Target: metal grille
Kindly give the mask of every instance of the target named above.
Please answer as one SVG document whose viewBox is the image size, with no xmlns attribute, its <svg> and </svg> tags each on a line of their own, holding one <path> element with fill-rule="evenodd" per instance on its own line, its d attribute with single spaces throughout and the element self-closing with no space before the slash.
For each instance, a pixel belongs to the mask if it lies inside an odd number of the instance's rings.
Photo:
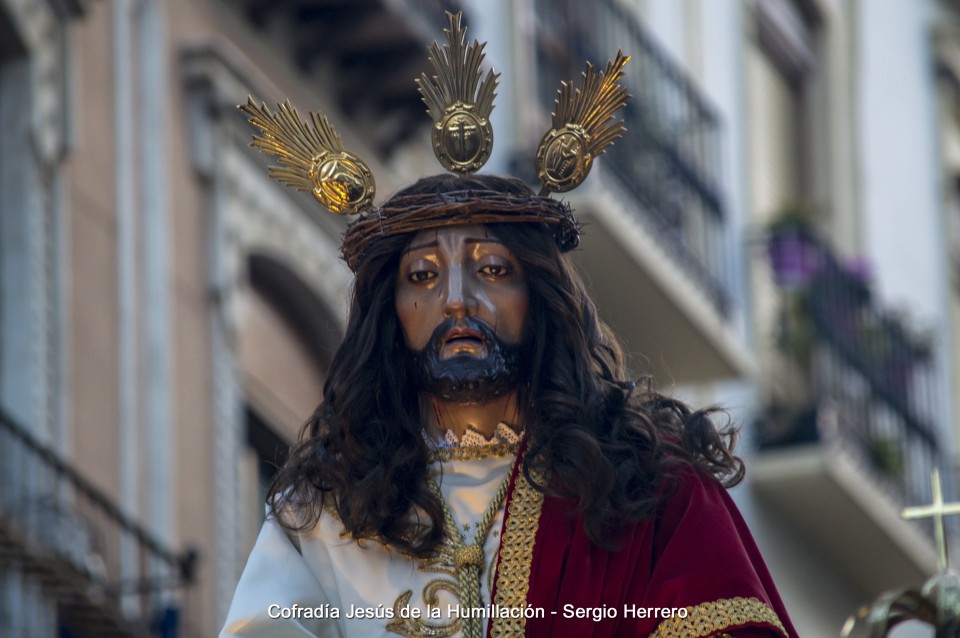
<svg viewBox="0 0 960 638">
<path fill-rule="evenodd" d="M 160 594 L 183 588 L 191 584 L 195 577 L 196 555 L 192 550 L 176 556 L 118 509 L 114 503 L 49 449 L 42 445 L 4 413 L 0 412 L 0 520 L 0 575 L 18 574 L 39 585 L 56 607 L 61 625 L 68 627 L 76 636 L 149 636 L 151 623 L 164 606 Z M 123 541 L 137 548 L 133 580 L 120 580 L 119 549 Z"/>
<path fill-rule="evenodd" d="M 551 110 L 561 81 L 578 80 L 586 59 L 601 67 L 620 49 L 633 57 L 625 68 L 624 85 L 634 96 L 623 113 L 629 133 L 607 150 L 604 166 L 620 180 L 635 199 L 633 208 L 673 253 L 680 267 L 694 280 L 721 313 L 728 314 L 734 274 L 726 233 L 725 213 L 718 181 L 720 176 L 719 145 L 721 132 L 718 117 L 679 65 L 651 37 L 634 14 L 615 0 L 584 2 L 574 0 L 535 0 L 537 18 L 536 43 L 538 89 L 542 102 Z"/>
</svg>

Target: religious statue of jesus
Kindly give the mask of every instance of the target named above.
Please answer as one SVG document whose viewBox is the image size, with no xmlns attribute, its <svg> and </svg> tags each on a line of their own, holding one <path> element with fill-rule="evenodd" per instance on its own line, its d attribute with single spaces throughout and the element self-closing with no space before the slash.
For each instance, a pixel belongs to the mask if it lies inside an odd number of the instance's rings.
<svg viewBox="0 0 960 638">
<path fill-rule="evenodd" d="M 626 57 L 621 55 L 602 72 L 589 65 L 579 88 L 561 87 L 554 119 L 537 156 L 541 193 L 510 177 L 476 173 L 493 143 L 488 119 L 497 78 L 491 71 L 481 80 L 482 44 L 467 45 L 459 16 L 449 16 L 448 43 L 430 51 L 438 75 L 419 81 L 434 121 L 434 149 L 449 173 L 422 179 L 373 207 L 373 179 L 363 161 L 345 150 L 324 116 L 313 113 L 311 128 L 286 104 L 276 114 L 251 102 L 242 107 L 262 132 L 253 145 L 281 158 L 272 174 L 283 182 L 312 192 L 330 211 L 362 214 L 346 231 L 342 255 L 356 275 L 345 338 L 333 359 L 318 407 L 271 487 L 266 521 L 241 578 L 221 636 L 305 637 L 674 636 L 792 637 L 797 636 L 755 544 L 724 486 L 740 481 L 744 467 L 732 450 L 735 431 L 716 428 L 708 412 L 657 393 L 649 381 L 628 381 L 620 345 L 602 321 L 566 253 L 577 245 L 581 229 L 568 205 L 548 195 L 578 186 L 603 148 L 624 132 L 613 116 L 629 97 L 618 83 Z"/>
</svg>

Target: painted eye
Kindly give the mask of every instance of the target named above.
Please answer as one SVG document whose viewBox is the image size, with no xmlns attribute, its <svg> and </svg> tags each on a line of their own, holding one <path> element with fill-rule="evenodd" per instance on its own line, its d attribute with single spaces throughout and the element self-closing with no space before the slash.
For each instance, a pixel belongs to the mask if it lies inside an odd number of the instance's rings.
<svg viewBox="0 0 960 638">
<path fill-rule="evenodd" d="M 436 273 L 430 271 L 424 270 L 419 270 L 411 273 L 408 277 L 409 281 L 413 283 L 423 283 L 431 280 L 436 277 Z"/>
<path fill-rule="evenodd" d="M 481 267 L 479 272 L 484 275 L 495 277 L 501 277 L 509 274 L 510 270 L 508 266 L 497 264 L 489 264 Z"/>
</svg>

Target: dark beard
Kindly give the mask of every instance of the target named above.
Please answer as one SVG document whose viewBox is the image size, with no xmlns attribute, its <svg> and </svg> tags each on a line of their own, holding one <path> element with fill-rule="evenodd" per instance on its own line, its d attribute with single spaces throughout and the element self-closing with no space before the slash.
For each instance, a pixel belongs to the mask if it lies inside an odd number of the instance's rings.
<svg viewBox="0 0 960 638">
<path fill-rule="evenodd" d="M 458 323 L 458 319 L 450 318 L 436 328 L 426 346 L 420 352 L 408 351 L 409 365 L 419 390 L 435 396 L 443 400 L 463 404 L 482 404 L 503 396 L 518 389 L 526 375 L 527 348 L 524 344 L 510 345 L 501 341 L 488 325 L 478 320 L 468 317 L 459 321 L 459 325 L 475 330 L 481 335 L 488 355 L 482 359 L 464 354 L 456 355 L 447 359 L 441 359 L 440 355 L 445 337 Z"/>
</svg>

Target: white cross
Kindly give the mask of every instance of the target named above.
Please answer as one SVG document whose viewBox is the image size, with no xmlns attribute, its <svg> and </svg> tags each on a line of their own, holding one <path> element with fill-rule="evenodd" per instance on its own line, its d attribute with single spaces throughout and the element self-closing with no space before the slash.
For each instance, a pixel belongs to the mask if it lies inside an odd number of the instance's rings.
<svg viewBox="0 0 960 638">
<path fill-rule="evenodd" d="M 948 563 L 944 523 L 944 516 L 960 515 L 960 503 L 943 503 L 940 477 L 938 469 L 934 469 L 931 474 L 933 503 L 929 505 L 905 508 L 900 515 L 905 519 L 933 518 L 936 543 L 937 547 L 939 568 L 941 572 L 946 571 Z"/>
</svg>

